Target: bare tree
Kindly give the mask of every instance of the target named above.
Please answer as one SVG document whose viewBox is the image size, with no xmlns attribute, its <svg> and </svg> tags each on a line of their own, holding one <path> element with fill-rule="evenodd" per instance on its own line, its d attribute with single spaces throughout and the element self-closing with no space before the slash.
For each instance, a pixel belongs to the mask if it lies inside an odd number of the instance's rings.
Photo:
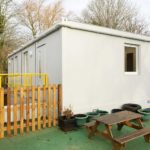
<svg viewBox="0 0 150 150">
<path fill-rule="evenodd" d="M 134 5 L 128 0 L 92 0 L 87 7 L 82 13 L 82 17 L 80 19 L 81 22 L 83 22 L 96 25 L 107 27 L 115 29 L 137 33 L 146 34 L 148 31 L 148 25 L 145 20 L 140 18 L 137 7 Z"/>
<path fill-rule="evenodd" d="M 42 18 L 41 17 L 42 24 L 42 30 L 45 30 L 51 27 L 56 21 L 60 20 L 63 15 L 65 15 L 65 12 L 60 1 L 56 2 L 56 3 L 52 5 L 53 4 L 49 5 L 45 6 L 45 7 L 41 13 L 43 14 L 41 14 Z"/>
<path fill-rule="evenodd" d="M 0 73 L 5 72 L 7 72 L 7 57 L 8 53 L 14 49 L 20 44 L 20 40 L 18 36 L 16 36 L 17 32 L 15 17 L 15 13 L 14 13 L 13 9 L 15 6 L 12 0 L 0 0 Z"/>
<path fill-rule="evenodd" d="M 51 26 L 64 15 L 64 9 L 62 8 L 61 1 L 58 1 L 52 4 L 50 3 L 47 4 L 45 0 L 24 0 L 18 7 L 18 18 L 20 23 L 27 29 L 31 32 L 33 38 L 34 38 L 40 33 L 44 31 L 50 27 Z"/>
</svg>

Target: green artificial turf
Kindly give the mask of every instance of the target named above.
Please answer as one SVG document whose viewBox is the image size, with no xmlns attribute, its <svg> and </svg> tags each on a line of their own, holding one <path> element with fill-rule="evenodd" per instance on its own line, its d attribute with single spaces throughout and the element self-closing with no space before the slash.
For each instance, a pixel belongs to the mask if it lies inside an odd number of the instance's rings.
<svg viewBox="0 0 150 150">
<path fill-rule="evenodd" d="M 112 145 L 110 141 L 104 138 L 100 137 L 95 137 L 91 139 L 91 140 L 87 138 L 87 133 L 85 129 L 83 128 L 73 131 L 65 133 L 60 130 L 57 128 L 45 128 L 47 129 L 42 129 L 39 131 L 32 132 L 26 133 L 25 132 L 23 136 L 20 136 L 19 134 L 15 137 L 7 138 L 6 136 L 4 139 L 0 140 L 0 150 L 112 150 Z M 142 137 L 127 143 L 125 150 L 149 150 L 150 148 L 150 143 L 145 142 L 143 137 Z M 113 129 L 113 133 L 116 137 L 121 135 L 126 134 L 129 132 L 132 132 L 132 129 L 125 127 L 121 131 L 117 131 L 116 126 L 114 126 Z M 147 122 L 143 124 L 150 127 L 150 123 Z M 101 129 L 103 128 L 102 126 Z"/>
</svg>

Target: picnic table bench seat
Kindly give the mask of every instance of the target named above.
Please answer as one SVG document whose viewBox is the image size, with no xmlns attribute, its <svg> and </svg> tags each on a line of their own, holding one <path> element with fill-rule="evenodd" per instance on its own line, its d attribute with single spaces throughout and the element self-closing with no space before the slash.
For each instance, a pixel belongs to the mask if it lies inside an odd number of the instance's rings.
<svg viewBox="0 0 150 150">
<path fill-rule="evenodd" d="M 94 132 L 95 128 L 95 125 L 96 121 L 92 121 L 90 122 L 89 122 L 83 125 L 86 127 L 86 128 L 88 132 L 88 138 L 92 138 L 90 137 L 94 136 L 95 130 Z"/>
<path fill-rule="evenodd" d="M 84 124 L 85 126 L 86 127 L 91 128 L 89 127 L 95 126 L 96 121 L 92 121 Z"/>
<path fill-rule="evenodd" d="M 137 130 L 124 136 L 117 138 L 114 139 L 115 142 L 114 147 L 115 150 L 121 150 L 124 146 L 125 148 L 125 144 L 128 142 L 140 137 L 144 136 L 146 142 L 150 142 L 150 128 L 143 128 L 139 130 Z"/>
</svg>

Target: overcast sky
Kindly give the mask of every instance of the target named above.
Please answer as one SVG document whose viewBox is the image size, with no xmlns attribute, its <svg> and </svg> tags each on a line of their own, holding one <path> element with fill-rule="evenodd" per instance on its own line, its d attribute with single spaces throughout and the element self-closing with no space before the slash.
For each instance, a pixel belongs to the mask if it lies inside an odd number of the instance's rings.
<svg viewBox="0 0 150 150">
<path fill-rule="evenodd" d="M 91 0 L 62 0 L 63 2 L 63 6 L 64 6 L 66 10 L 75 12 L 76 14 L 80 14 L 80 13 L 86 6 Z M 130 1 L 136 4 L 137 4 L 138 7 L 140 11 L 141 15 L 142 15 L 149 20 L 150 20 L 150 0 L 128 0 Z M 55 1 L 53 0 L 47 0 L 50 1 Z"/>
</svg>

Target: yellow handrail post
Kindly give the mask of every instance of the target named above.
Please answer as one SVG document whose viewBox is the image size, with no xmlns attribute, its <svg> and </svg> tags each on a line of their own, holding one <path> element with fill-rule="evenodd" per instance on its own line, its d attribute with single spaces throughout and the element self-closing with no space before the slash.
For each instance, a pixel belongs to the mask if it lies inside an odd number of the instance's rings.
<svg viewBox="0 0 150 150">
<path fill-rule="evenodd" d="M 45 83 L 47 87 L 48 85 L 48 75 L 46 73 L 45 78 Z"/>
<path fill-rule="evenodd" d="M 32 74 L 30 77 L 30 85 L 31 87 L 33 83 L 32 78 Z"/>
<path fill-rule="evenodd" d="M 15 76 L 13 76 L 13 89 L 15 86 Z"/>
</svg>

